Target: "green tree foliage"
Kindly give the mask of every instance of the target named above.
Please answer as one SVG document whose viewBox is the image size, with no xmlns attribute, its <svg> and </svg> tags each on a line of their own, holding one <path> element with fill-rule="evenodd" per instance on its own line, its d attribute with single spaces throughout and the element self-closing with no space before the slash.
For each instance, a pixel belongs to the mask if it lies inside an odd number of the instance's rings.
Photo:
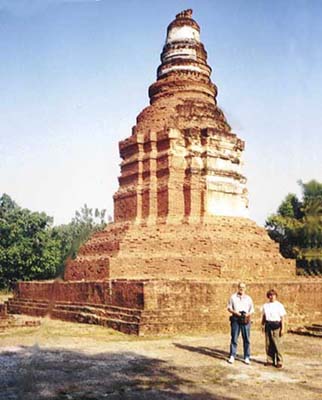
<svg viewBox="0 0 322 400">
<path fill-rule="evenodd" d="M 35 212 L 19 207 L 6 193 L 0 197 L 0 288 L 8 288 L 18 280 L 37 280 L 54 278 L 62 274 L 66 259 L 76 257 L 80 245 L 86 241 L 91 234 L 102 229 L 106 226 L 105 220 L 105 210 L 91 209 L 85 204 L 81 211 L 76 211 L 75 216 L 69 224 L 52 227 L 53 219 L 44 213 Z"/>
<path fill-rule="evenodd" d="M 32 212 L 26 209 L 19 207 L 8 195 L 4 194 L 0 199 L 0 288 L 10 287 L 12 283 L 20 279 L 27 280 L 51 278 L 55 275 L 60 258 L 59 248 L 56 241 L 52 238 L 50 228 L 53 220 L 44 213 Z"/>
<path fill-rule="evenodd" d="M 271 238 L 280 243 L 280 248 L 282 253 L 285 257 L 296 258 L 298 261 L 298 265 L 310 269 L 317 269 L 322 271 L 322 183 L 312 180 L 306 183 L 299 181 L 302 191 L 302 200 L 299 200 L 295 194 L 288 194 L 279 207 L 277 213 L 270 216 L 266 222 L 266 227 Z"/>
<path fill-rule="evenodd" d="M 57 226 L 52 229 L 52 236 L 59 242 L 60 246 L 61 261 L 60 264 L 59 273 L 63 272 L 65 261 L 69 258 L 75 258 L 80 247 L 93 233 L 104 229 L 106 225 L 105 218 L 106 210 L 91 209 L 85 204 L 81 210 L 75 212 L 75 216 L 69 224 Z"/>
</svg>

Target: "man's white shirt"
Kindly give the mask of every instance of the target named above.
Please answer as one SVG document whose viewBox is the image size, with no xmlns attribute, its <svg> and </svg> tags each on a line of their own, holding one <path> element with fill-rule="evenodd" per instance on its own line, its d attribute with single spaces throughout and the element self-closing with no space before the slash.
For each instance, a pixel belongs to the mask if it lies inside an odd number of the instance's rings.
<svg viewBox="0 0 322 400">
<path fill-rule="evenodd" d="M 277 301 L 265 303 L 262 308 L 263 315 L 265 315 L 266 322 L 267 321 L 281 321 L 281 318 L 285 316 L 286 312 L 284 306 L 280 302 L 276 300 Z"/>
<path fill-rule="evenodd" d="M 231 296 L 227 306 L 227 308 L 233 311 L 238 312 L 244 311 L 249 314 L 252 314 L 254 311 L 254 307 L 253 302 L 250 296 L 246 295 L 247 294 L 240 295 L 236 293 Z"/>
</svg>

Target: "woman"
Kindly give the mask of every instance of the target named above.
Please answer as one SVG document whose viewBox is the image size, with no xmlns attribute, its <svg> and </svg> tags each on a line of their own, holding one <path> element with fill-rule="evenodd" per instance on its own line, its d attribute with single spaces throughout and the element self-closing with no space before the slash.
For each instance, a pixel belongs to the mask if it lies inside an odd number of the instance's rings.
<svg viewBox="0 0 322 400">
<path fill-rule="evenodd" d="M 283 336 L 284 332 L 285 323 L 284 318 L 286 314 L 284 306 L 277 299 L 277 292 L 271 288 L 267 293 L 268 302 L 263 305 L 262 326 L 264 332 L 265 330 L 265 339 L 266 347 L 267 361 L 264 365 L 274 365 L 278 368 L 283 368 L 283 359 L 281 337 Z"/>
</svg>

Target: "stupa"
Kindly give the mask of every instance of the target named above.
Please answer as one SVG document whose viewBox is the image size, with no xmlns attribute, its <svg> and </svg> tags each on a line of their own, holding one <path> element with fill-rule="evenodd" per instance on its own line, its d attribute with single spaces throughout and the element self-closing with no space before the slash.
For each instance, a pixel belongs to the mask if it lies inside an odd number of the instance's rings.
<svg viewBox="0 0 322 400">
<path fill-rule="evenodd" d="M 207 62 L 207 53 L 200 39 L 200 27 L 192 17 L 192 10 L 184 10 L 168 25 L 166 41 L 161 54 L 161 63 L 157 70 L 157 80 L 149 88 L 150 104 L 140 113 L 129 137 L 118 144 L 122 160 L 118 191 L 114 194 L 114 221 L 103 231 L 95 234 L 80 248 L 77 259 L 68 261 L 63 282 L 23 282 L 18 284 L 15 297 L 9 304 L 10 312 L 22 312 L 43 316 L 49 309 L 53 317 L 84 322 L 99 323 L 130 333 L 143 334 L 219 330 L 223 325 L 226 301 L 236 280 L 245 280 L 253 286 L 253 298 L 260 298 L 268 287 L 281 285 L 290 301 L 296 296 L 300 303 L 292 303 L 293 314 L 297 316 L 303 294 L 311 296 L 313 304 L 321 294 L 321 286 L 311 282 L 301 283 L 296 278 L 294 261 L 284 259 L 279 252 L 278 245 L 270 239 L 264 229 L 248 218 L 248 195 L 245 176 L 242 171 L 245 142 L 233 132 L 216 100 L 217 88 L 210 78 L 211 69 Z"/>
<path fill-rule="evenodd" d="M 200 27 L 192 18 L 192 10 L 187 10 L 178 14 L 168 27 L 166 41 L 161 54 L 161 63 L 157 71 L 157 81 L 149 87 L 150 105 L 139 114 L 131 136 L 119 144 L 122 159 L 118 190 L 114 196 L 114 223 L 103 232 L 95 235 L 82 247 L 76 260 L 69 262 L 65 275 L 65 280 L 121 278 L 227 278 L 240 278 L 242 274 L 253 277 L 294 276 L 294 265 L 280 256 L 277 245 L 270 240 L 265 231 L 247 218 L 248 198 L 246 179 L 242 173 L 244 142 L 233 133 L 216 101 L 217 89 L 210 79 L 211 69 L 207 62 L 207 54 L 200 40 Z"/>
</svg>

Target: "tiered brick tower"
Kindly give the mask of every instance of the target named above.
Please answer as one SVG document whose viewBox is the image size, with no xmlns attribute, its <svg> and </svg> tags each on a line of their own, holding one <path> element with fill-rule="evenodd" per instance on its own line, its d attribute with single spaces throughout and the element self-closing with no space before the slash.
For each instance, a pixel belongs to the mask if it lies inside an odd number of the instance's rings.
<svg viewBox="0 0 322 400">
<path fill-rule="evenodd" d="M 283 303 L 287 305 L 289 314 L 294 320 L 321 317 L 322 291 L 320 282 L 301 282 L 295 275 L 295 263 L 280 256 L 277 244 L 270 240 L 265 230 L 247 218 L 248 199 L 245 178 L 241 172 L 244 142 L 233 133 L 216 101 L 217 89 L 210 79 L 211 68 L 207 65 L 207 54 L 200 40 L 200 28 L 192 18 L 192 10 L 180 12 L 169 26 L 156 81 L 149 88 L 150 105 L 140 113 L 131 136 L 119 144 L 122 159 L 118 190 L 114 196 L 115 207 L 114 220 L 104 231 L 96 234 L 82 246 L 76 259 L 68 261 L 63 282 L 23 282 L 18 285 L 15 297 L 9 304 L 9 311 L 40 315 L 50 312 L 51 317 L 105 325 L 130 333 L 142 334 L 151 333 L 197 332 L 221 329 L 227 325 L 226 301 L 232 290 L 232 284 L 239 280 L 246 280 L 250 287 L 249 291 L 258 305 L 265 301 L 265 290 L 273 286 L 283 292 Z"/>
<path fill-rule="evenodd" d="M 157 72 L 157 81 L 149 87 L 150 105 L 139 114 L 131 137 L 119 143 L 122 160 L 121 168 L 120 187 L 115 196 L 115 222 L 123 221 L 148 222 L 179 222 L 188 221 L 201 222 L 214 215 L 237 216 L 247 217 L 247 191 L 245 185 L 246 180 L 241 171 L 244 142 L 233 133 L 216 101 L 217 89 L 210 79 L 211 69 L 207 63 L 207 54 L 200 40 L 200 27 L 191 17 L 192 11 L 188 10 L 177 15 L 175 20 L 168 27 L 166 40 L 161 57 L 161 63 Z"/>
<path fill-rule="evenodd" d="M 248 205 L 246 180 L 241 171 L 244 142 L 233 133 L 216 101 L 217 89 L 210 79 L 211 69 L 207 63 L 207 54 L 200 40 L 200 28 L 192 18 L 192 10 L 180 12 L 168 27 L 166 41 L 161 56 L 161 64 L 158 68 L 156 82 L 149 87 L 150 105 L 139 114 L 131 136 L 119 144 L 122 159 L 119 191 L 114 196 L 115 205 L 114 222 L 105 232 L 96 235 L 80 249 L 78 258 L 68 264 L 65 276 L 66 280 L 121 278 L 170 278 L 198 279 L 235 278 L 252 275 L 252 279 L 294 275 L 294 265 L 281 257 L 276 244 L 269 239 L 265 231 L 246 218 Z"/>
</svg>

